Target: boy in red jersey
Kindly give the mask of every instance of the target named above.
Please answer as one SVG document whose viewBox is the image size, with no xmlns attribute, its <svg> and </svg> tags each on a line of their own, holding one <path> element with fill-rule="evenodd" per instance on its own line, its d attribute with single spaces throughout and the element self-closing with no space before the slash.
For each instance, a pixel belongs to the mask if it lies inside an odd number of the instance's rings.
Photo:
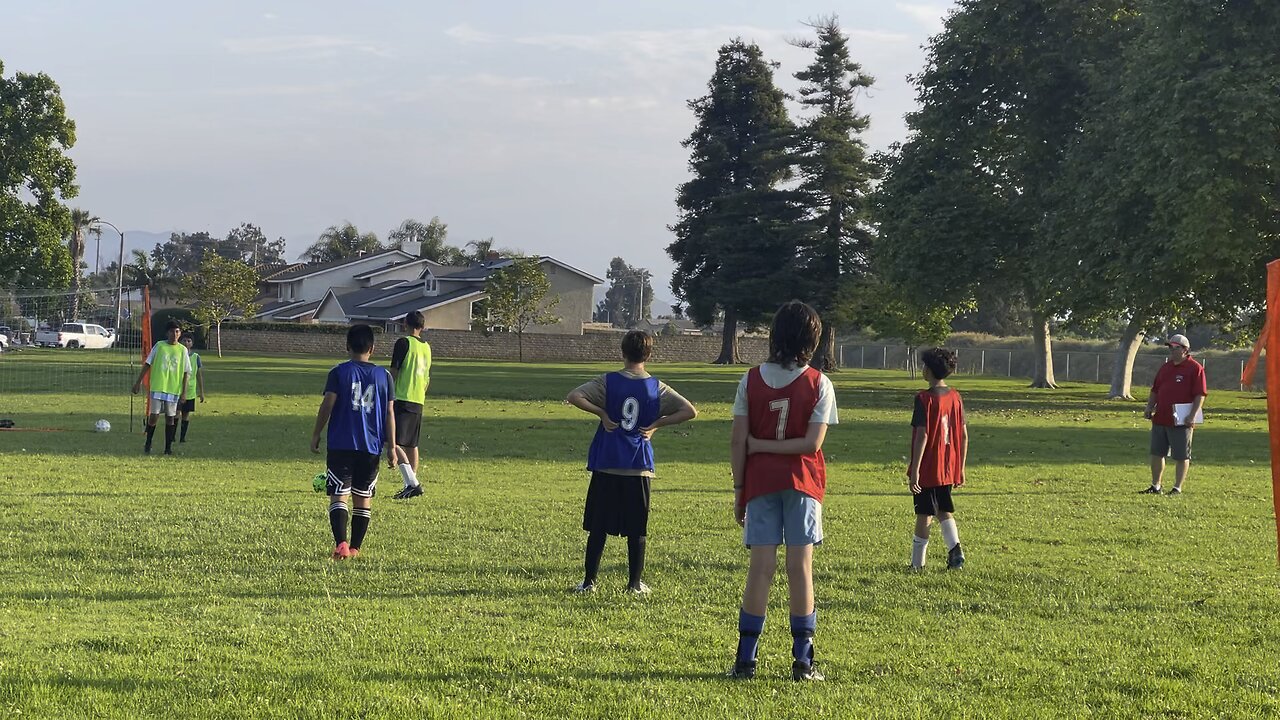
<svg viewBox="0 0 1280 720">
<path fill-rule="evenodd" d="M 931 522 L 937 516 L 943 538 L 948 548 L 947 569 L 960 569 L 965 560 L 959 541 L 951 492 L 952 487 L 964 486 L 968 441 L 963 406 L 959 393 L 947 386 L 945 379 L 955 371 L 957 364 L 956 352 L 943 348 L 932 348 L 921 353 L 924 377 L 931 387 L 916 395 L 912 423 L 912 448 L 908 474 L 909 488 L 913 494 L 917 519 L 913 537 L 911 568 L 918 570 L 924 567 Z"/>
<path fill-rule="evenodd" d="M 823 541 L 822 506 L 826 482 L 825 463 L 821 450 L 828 426 L 838 422 L 834 391 L 829 378 L 807 364 L 818 344 L 822 324 L 817 313 L 805 303 L 791 301 L 778 309 L 770 332 L 770 360 L 747 373 L 739 384 L 733 412 L 731 455 L 735 495 L 735 519 L 744 529 L 744 544 L 750 548 L 750 565 L 739 616 L 739 644 L 729 677 L 747 679 L 755 676 L 759 634 L 763 631 L 769 591 L 777 564 L 777 546 L 785 544 L 793 648 L 792 676 L 795 681 L 824 679 L 815 667 L 813 641 L 816 625 L 812 572 L 812 548 Z"/>
</svg>

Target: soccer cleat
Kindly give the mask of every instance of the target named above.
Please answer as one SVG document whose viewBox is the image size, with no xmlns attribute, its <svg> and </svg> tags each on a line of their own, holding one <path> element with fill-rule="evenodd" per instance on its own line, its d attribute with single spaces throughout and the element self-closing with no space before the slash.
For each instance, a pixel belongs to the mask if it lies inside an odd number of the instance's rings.
<svg viewBox="0 0 1280 720">
<path fill-rule="evenodd" d="M 175 454 L 171 448 L 170 449 L 166 449 L 163 454 L 167 456 L 171 456 Z"/>
<path fill-rule="evenodd" d="M 737 660 L 726 674 L 726 677 L 737 680 L 746 680 L 753 679 L 756 673 L 757 663 L 755 660 L 749 661 Z"/>
<path fill-rule="evenodd" d="M 1142 491 L 1139 491 L 1139 494 L 1161 494 L 1161 487 L 1158 485 L 1153 485 Z"/>
<path fill-rule="evenodd" d="M 1170 496 L 1182 494 L 1182 490 L 1176 486 L 1172 488 L 1166 493 Z"/>
<path fill-rule="evenodd" d="M 422 495 L 424 491 L 420 485 L 406 487 L 404 488 L 393 496 L 394 499 L 408 499 Z"/>
<path fill-rule="evenodd" d="M 952 570 L 964 568 L 965 558 L 961 547 L 958 543 L 948 551 L 947 568 Z"/>
<path fill-rule="evenodd" d="M 817 668 L 815 663 L 805 663 L 798 661 L 793 661 L 792 670 L 792 679 L 797 682 L 804 681 L 824 681 L 825 677 Z"/>
<path fill-rule="evenodd" d="M 351 551 L 347 542 L 343 541 L 335 547 L 332 553 L 332 560 L 345 560 L 351 556 Z"/>
<path fill-rule="evenodd" d="M 636 595 L 647 595 L 651 593 L 651 589 L 644 582 L 640 582 L 635 586 L 630 585 L 626 588 L 628 593 Z"/>
<path fill-rule="evenodd" d="M 594 582 L 585 582 L 580 583 L 572 589 L 572 593 L 582 594 L 591 593 L 596 591 L 596 586 Z"/>
</svg>

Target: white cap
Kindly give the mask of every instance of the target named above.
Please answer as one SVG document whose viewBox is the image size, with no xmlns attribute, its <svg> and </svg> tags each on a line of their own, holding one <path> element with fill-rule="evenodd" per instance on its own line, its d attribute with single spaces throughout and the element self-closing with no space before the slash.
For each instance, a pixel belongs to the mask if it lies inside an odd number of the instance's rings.
<svg viewBox="0 0 1280 720">
<path fill-rule="evenodd" d="M 1191 351 L 1189 341 L 1185 335 L 1179 334 L 1174 334 L 1167 339 L 1166 346 L 1177 345 L 1182 347 L 1189 352 Z"/>
</svg>

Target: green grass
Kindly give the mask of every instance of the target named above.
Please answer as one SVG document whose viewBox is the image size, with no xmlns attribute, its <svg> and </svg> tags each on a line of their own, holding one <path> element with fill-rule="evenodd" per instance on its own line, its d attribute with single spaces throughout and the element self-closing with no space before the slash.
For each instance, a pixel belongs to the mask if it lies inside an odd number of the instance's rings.
<svg viewBox="0 0 1280 720">
<path fill-rule="evenodd" d="M 83 357 L 53 383 L 28 373 L 17 393 L 21 358 L 0 365 L 0 413 L 27 427 L 68 427 L 68 432 L 0 432 L 0 478 L 9 498 L 0 535 L 0 717 L 342 717 L 1256 717 L 1280 714 L 1280 608 L 1263 402 L 1255 396 L 1215 391 L 1184 498 L 1145 497 L 1147 432 L 1139 403 L 1105 402 L 1100 386 L 1073 385 L 1051 393 L 992 378 L 960 378 L 972 434 L 970 485 L 955 495 L 969 565 L 947 574 L 937 533 L 926 573 L 906 573 L 913 516 L 903 477 L 912 381 L 896 373 L 856 371 L 835 376 L 842 423 L 828 434 L 827 543 L 815 555 L 819 651 L 829 682 L 802 686 L 790 682 L 785 585 L 774 586 L 757 681 L 735 684 L 719 678 L 731 660 L 746 555 L 731 517 L 727 450 L 730 402 L 740 369 L 677 364 L 653 370 L 700 406 L 699 420 L 658 434 L 647 578 L 654 595 L 625 596 L 625 544 L 611 538 L 597 594 L 581 598 L 566 591 L 580 579 L 585 455 L 594 425 L 560 398 L 602 366 L 439 361 L 424 423 L 427 494 L 406 504 L 389 499 L 397 479 L 386 474 L 363 558 L 342 565 L 330 562 L 325 500 L 308 487 L 323 462 L 305 449 L 329 359 L 241 356 L 207 360 L 208 395 L 177 458 L 142 457 L 117 376 Z M 99 416 L 113 421 L 110 435 L 88 432 Z M 92 389 L 73 380 L 81 372 L 100 378 Z"/>
</svg>

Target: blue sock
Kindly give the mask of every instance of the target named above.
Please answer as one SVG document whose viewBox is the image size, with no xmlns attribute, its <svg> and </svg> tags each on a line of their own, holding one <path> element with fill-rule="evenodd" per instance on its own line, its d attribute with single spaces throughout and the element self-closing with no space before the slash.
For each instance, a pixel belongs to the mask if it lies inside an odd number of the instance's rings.
<svg viewBox="0 0 1280 720">
<path fill-rule="evenodd" d="M 793 658 L 797 661 L 807 664 L 812 664 L 814 654 L 812 638 L 816 630 L 816 610 L 808 615 L 802 616 L 791 616 L 790 620 L 791 630 L 793 637 Z"/>
<path fill-rule="evenodd" d="M 752 615 L 740 609 L 739 620 L 739 631 L 740 637 L 737 652 L 737 661 L 756 661 L 759 639 L 765 623 L 765 616 Z"/>
</svg>

